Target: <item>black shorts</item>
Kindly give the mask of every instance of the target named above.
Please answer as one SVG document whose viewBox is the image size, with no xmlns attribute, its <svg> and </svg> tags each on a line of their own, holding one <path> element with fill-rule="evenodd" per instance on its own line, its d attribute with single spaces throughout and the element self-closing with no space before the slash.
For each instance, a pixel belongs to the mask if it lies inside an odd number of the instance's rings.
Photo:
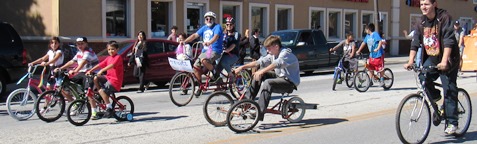
<svg viewBox="0 0 477 144">
<path fill-rule="evenodd" d="M 97 76 L 99 85 L 100 85 L 101 89 L 103 89 L 104 92 L 108 95 L 110 95 L 118 91 L 116 91 L 116 90 L 112 85 L 106 78 L 105 76 Z"/>
</svg>

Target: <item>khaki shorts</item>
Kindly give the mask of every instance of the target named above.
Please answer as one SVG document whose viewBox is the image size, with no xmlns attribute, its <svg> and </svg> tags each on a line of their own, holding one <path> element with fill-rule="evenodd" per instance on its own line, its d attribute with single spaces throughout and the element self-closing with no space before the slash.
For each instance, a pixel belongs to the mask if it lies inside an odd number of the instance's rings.
<svg viewBox="0 0 477 144">
<path fill-rule="evenodd" d="M 214 52 L 212 52 L 209 59 L 208 57 L 207 59 L 207 55 L 206 53 L 202 53 L 197 57 L 199 58 L 195 61 L 194 66 L 194 67 L 201 68 L 203 66 L 201 62 L 199 62 L 203 59 L 204 59 L 210 63 L 211 64 L 221 56 L 219 55 Z"/>
</svg>

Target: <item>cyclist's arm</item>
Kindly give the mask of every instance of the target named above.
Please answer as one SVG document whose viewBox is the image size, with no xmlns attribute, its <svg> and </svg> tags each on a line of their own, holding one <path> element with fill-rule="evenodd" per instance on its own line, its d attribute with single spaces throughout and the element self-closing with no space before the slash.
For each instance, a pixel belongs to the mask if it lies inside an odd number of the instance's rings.
<svg viewBox="0 0 477 144">
<path fill-rule="evenodd" d="M 65 69 L 72 65 L 72 64 L 76 62 L 73 60 L 71 60 L 69 61 L 61 67 L 58 69 Z"/>
<path fill-rule="evenodd" d="M 73 71 L 75 73 L 79 72 L 79 70 L 80 70 L 87 64 L 87 60 L 83 60 L 80 64 L 79 62 L 78 65 Z"/>
<path fill-rule="evenodd" d="M 213 44 L 214 43 L 219 39 L 219 35 L 217 34 L 215 34 L 211 40 L 207 42 L 203 42 L 205 43 L 203 44 L 207 46 Z"/>
<path fill-rule="evenodd" d="M 346 40 L 344 40 L 342 41 L 334 47 L 329 49 L 331 50 L 329 51 L 336 51 L 336 49 L 340 47 L 344 44 Z"/>
<path fill-rule="evenodd" d="M 382 47 L 383 46 L 383 42 L 381 39 L 378 44 L 378 47 L 374 50 L 375 52 L 379 51 Z"/>
<path fill-rule="evenodd" d="M 364 42 L 363 41 L 360 47 L 357 51 L 357 53 L 360 53 L 362 49 L 366 46 L 366 43 Z"/>
<path fill-rule="evenodd" d="M 42 62 L 48 60 L 48 54 L 46 54 L 46 55 L 30 63 L 32 65 Z"/>
<path fill-rule="evenodd" d="M 56 62 L 62 55 L 62 53 L 57 53 L 54 58 L 50 61 L 49 61 L 44 65 L 48 65 L 51 64 L 56 63 Z"/>
<path fill-rule="evenodd" d="M 236 44 L 231 44 L 229 47 L 224 50 L 226 53 L 230 53 L 230 51 L 232 51 L 236 46 Z"/>
<path fill-rule="evenodd" d="M 187 38 L 183 41 L 183 44 L 190 42 L 190 41 L 195 39 L 199 37 L 200 36 L 196 33 L 193 34 Z"/>
</svg>

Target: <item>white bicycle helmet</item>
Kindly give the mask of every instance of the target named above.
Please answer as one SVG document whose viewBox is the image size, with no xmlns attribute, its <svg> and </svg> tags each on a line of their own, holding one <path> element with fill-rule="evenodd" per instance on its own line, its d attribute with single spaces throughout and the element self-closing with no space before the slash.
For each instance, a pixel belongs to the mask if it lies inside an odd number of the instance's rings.
<svg viewBox="0 0 477 144">
<path fill-rule="evenodd" d="M 208 13 L 207 11 L 204 15 L 204 18 L 209 16 L 210 17 L 214 17 L 212 18 L 216 19 L 216 14 L 214 12 L 210 11 Z"/>
</svg>

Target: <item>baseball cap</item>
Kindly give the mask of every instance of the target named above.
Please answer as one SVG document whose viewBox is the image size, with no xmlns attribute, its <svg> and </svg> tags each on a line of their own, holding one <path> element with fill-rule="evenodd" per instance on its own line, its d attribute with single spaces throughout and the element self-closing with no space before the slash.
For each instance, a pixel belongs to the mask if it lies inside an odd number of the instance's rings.
<svg viewBox="0 0 477 144">
<path fill-rule="evenodd" d="M 76 42 L 86 42 L 87 43 L 88 42 L 86 37 L 80 37 L 76 39 Z"/>
<path fill-rule="evenodd" d="M 458 21 L 459 20 L 455 21 L 455 25 L 459 25 L 461 23 Z"/>
</svg>

